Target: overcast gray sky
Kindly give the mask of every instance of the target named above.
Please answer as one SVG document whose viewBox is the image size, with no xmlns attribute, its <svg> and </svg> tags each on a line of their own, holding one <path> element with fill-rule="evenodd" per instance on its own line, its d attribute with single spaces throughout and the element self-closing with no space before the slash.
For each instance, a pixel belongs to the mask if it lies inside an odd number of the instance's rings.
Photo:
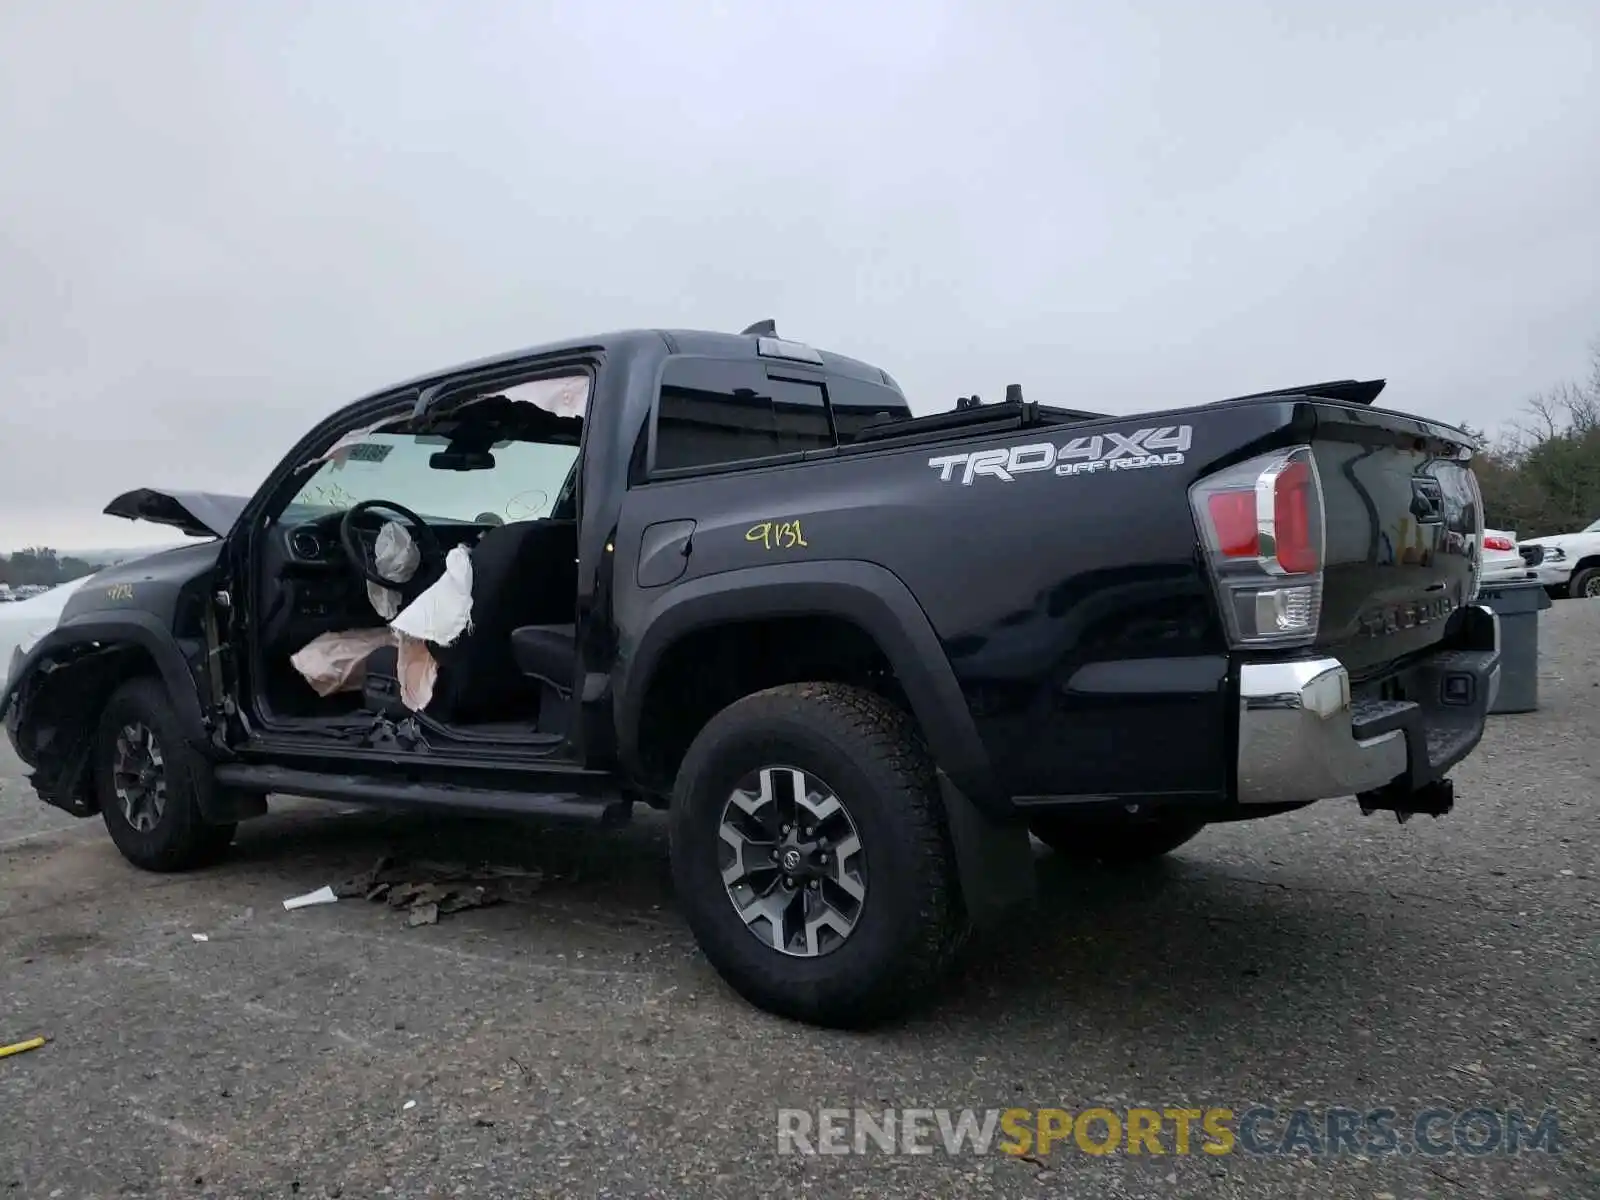
<svg viewBox="0 0 1600 1200">
<path fill-rule="evenodd" d="M 435 366 L 577 333 L 655 324 L 731 329 L 773 315 L 783 333 L 884 364 L 925 412 L 973 390 L 997 400 L 1012 380 L 1037 399 L 1128 412 L 1328 377 L 1387 376 L 1389 404 L 1491 425 L 1534 391 L 1579 374 L 1600 326 L 1600 6 L 1594 0 L 1076 3 L 808 0 L 807 4 L 594 0 L 559 3 L 57 1 L 0 4 L 0 549 L 37 541 L 80 548 L 161 540 L 161 532 L 96 515 L 116 492 L 144 484 L 249 492 L 310 423 L 359 394 Z"/>
</svg>

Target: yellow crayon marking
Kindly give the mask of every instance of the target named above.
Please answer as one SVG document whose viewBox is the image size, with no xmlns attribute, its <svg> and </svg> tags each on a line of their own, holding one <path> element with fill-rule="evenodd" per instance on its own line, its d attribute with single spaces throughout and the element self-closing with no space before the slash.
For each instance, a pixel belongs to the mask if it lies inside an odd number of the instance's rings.
<svg viewBox="0 0 1600 1200">
<path fill-rule="evenodd" d="M 760 522 L 748 529 L 745 535 L 745 541 L 761 544 L 767 550 L 796 548 L 801 547 L 809 548 L 809 543 L 805 540 L 800 519 L 779 522 L 769 521 Z"/>
</svg>

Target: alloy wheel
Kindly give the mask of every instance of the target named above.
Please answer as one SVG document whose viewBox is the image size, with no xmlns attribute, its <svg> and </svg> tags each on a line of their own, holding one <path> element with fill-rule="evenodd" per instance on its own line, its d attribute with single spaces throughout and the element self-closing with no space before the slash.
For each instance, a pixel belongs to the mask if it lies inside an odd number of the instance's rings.
<svg viewBox="0 0 1600 1200">
<path fill-rule="evenodd" d="M 790 766 L 767 766 L 743 776 L 724 805 L 719 832 L 720 869 L 728 897 L 747 928 L 765 945 L 789 956 L 814 957 L 831 952 L 849 938 L 862 914 L 868 883 L 866 858 L 854 820 L 833 789 L 816 776 Z"/>
<path fill-rule="evenodd" d="M 116 739 L 113 766 L 113 787 L 127 824 L 137 832 L 146 833 L 155 828 L 165 811 L 167 797 L 164 758 L 160 744 L 153 731 L 143 723 L 135 721 L 123 726 Z"/>
</svg>

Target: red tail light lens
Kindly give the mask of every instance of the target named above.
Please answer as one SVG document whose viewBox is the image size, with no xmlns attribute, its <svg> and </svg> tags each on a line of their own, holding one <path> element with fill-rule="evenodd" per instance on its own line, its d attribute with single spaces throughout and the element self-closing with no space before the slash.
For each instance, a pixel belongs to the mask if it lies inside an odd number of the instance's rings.
<svg viewBox="0 0 1600 1200">
<path fill-rule="evenodd" d="M 1508 538 L 1497 536 L 1483 538 L 1483 544 L 1486 549 L 1507 552 L 1515 550 L 1515 544 Z"/>
<path fill-rule="evenodd" d="M 1259 456 L 1200 479 L 1191 487 L 1191 501 L 1201 545 L 1232 646 L 1297 646 L 1313 642 L 1319 629 L 1325 546 L 1324 505 L 1321 484 L 1309 446 Z"/>
<path fill-rule="evenodd" d="M 1285 571 L 1292 574 L 1309 573 L 1318 570 L 1321 564 L 1312 524 L 1313 492 L 1314 485 L 1309 464 L 1303 458 L 1290 463 L 1277 476 L 1274 491 L 1274 511 L 1277 561 Z"/>
<path fill-rule="evenodd" d="M 1234 491 L 1213 494 L 1207 498 L 1212 525 L 1216 535 L 1218 552 L 1228 558 L 1255 557 L 1258 553 L 1259 541 L 1256 514 L 1255 496 L 1253 491 Z"/>
<path fill-rule="evenodd" d="M 1283 573 L 1303 574 L 1317 571 L 1321 565 L 1315 525 L 1316 504 L 1315 483 L 1308 461 L 1297 458 L 1280 469 L 1272 481 L 1273 533 L 1267 555 L 1275 558 Z M 1256 558 L 1263 554 L 1257 515 L 1257 488 L 1217 491 L 1205 497 L 1217 552 L 1227 559 Z"/>
</svg>

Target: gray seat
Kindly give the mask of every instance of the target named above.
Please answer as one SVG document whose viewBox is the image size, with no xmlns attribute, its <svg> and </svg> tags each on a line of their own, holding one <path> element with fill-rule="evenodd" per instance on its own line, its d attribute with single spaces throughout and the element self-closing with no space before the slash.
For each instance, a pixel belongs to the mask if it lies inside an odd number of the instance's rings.
<svg viewBox="0 0 1600 1200">
<path fill-rule="evenodd" d="M 514 653 L 513 631 L 525 626 L 572 624 L 577 596 L 577 532 L 574 520 L 543 519 L 508 524 L 486 531 L 472 551 L 473 599 L 470 629 L 451 646 L 432 648 L 440 670 L 429 712 L 442 722 L 465 723 L 504 720 L 516 712 L 530 709 L 540 700 L 537 685 L 519 666 Z M 567 691 L 571 689 L 571 663 L 565 670 Z"/>
<path fill-rule="evenodd" d="M 570 694 L 573 689 L 576 670 L 576 634 L 574 624 L 559 625 L 528 625 L 514 630 L 511 636 L 512 655 L 518 668 L 524 675 L 549 684 L 563 694 Z"/>
</svg>

